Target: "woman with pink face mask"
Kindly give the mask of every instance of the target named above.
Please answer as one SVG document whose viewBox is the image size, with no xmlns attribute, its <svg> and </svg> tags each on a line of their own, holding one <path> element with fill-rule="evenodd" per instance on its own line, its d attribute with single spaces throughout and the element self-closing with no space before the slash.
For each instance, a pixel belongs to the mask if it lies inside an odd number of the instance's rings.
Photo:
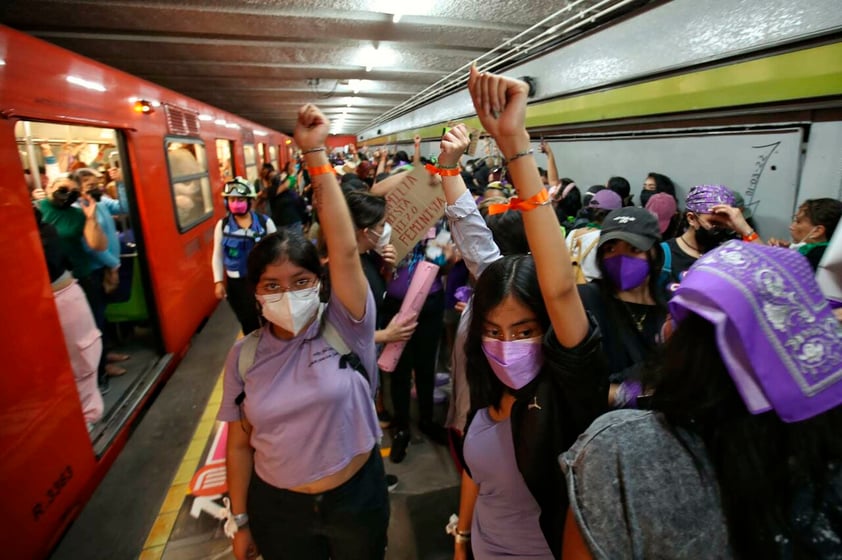
<svg viewBox="0 0 842 560">
<path fill-rule="evenodd" d="M 473 309 L 465 346 L 467 378 L 471 397 L 471 411 L 465 432 L 464 453 L 466 468 L 463 472 L 459 520 L 451 531 L 456 539 L 454 559 L 466 558 L 469 548 L 477 560 L 515 557 L 546 560 L 559 558 L 567 502 L 565 483 L 556 456 L 568 448 L 587 424 L 605 410 L 607 401 L 607 368 L 602 354 L 599 329 L 586 313 L 578 293 L 564 237 L 546 189 L 541 181 L 524 124 L 528 85 L 517 80 L 479 72 L 473 68 L 468 85 L 478 115 L 486 131 L 492 135 L 505 158 L 518 195 L 506 204 L 491 205 L 490 213 L 521 211 L 531 254 L 506 256 L 488 265 L 479 278 L 474 292 Z M 448 150 L 448 143 L 458 144 L 457 139 L 444 135 L 440 162 L 446 161 L 452 151 L 458 157 L 464 147 Z"/>
<path fill-rule="evenodd" d="M 257 306 L 252 287 L 247 283 L 247 258 L 251 250 L 263 237 L 276 231 L 275 223 L 267 216 L 252 210 L 252 201 L 257 197 L 254 186 L 241 177 L 237 177 L 225 184 L 222 195 L 225 201 L 228 212 L 216 225 L 214 233 L 214 248 L 212 263 L 216 298 L 220 299 L 227 298 L 230 305 L 241 325 L 243 333 L 247 334 L 259 327 Z"/>
</svg>

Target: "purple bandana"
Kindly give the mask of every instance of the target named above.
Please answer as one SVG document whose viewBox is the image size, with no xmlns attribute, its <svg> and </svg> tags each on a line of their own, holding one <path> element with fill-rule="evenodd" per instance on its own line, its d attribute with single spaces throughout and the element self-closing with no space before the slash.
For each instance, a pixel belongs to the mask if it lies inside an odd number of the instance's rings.
<svg viewBox="0 0 842 560">
<path fill-rule="evenodd" d="M 808 261 L 796 251 L 736 241 L 730 241 L 702 256 L 691 268 L 670 302 L 671 315 L 679 322 L 692 311 L 715 325 L 718 346 L 724 362 L 749 411 L 756 414 L 773 409 L 784 422 L 796 422 L 816 416 L 842 403 L 842 330 L 819 289 Z"/>
<path fill-rule="evenodd" d="M 734 206 L 736 202 L 734 195 L 731 190 L 724 186 L 720 185 L 700 185 L 692 188 L 688 194 L 685 203 L 686 209 L 697 214 L 709 214 L 713 206 L 722 204 Z"/>
</svg>

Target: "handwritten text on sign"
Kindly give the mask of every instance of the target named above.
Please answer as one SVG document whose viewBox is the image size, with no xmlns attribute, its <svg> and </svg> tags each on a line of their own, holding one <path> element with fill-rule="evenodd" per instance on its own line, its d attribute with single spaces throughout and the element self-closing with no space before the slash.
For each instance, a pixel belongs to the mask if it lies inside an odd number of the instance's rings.
<svg viewBox="0 0 842 560">
<path fill-rule="evenodd" d="M 443 216 L 446 203 L 441 185 L 438 177 L 430 175 L 424 167 L 418 166 L 413 171 L 406 173 L 399 185 L 395 187 L 386 195 L 387 205 L 386 221 L 392 226 L 391 242 L 395 247 L 399 261 L 423 238 L 430 228 Z"/>
</svg>

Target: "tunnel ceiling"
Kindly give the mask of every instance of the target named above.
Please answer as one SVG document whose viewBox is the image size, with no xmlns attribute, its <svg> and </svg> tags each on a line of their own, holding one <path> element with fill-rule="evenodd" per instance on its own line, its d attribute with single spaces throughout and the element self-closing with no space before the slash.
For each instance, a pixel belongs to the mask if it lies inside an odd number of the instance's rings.
<svg viewBox="0 0 842 560">
<path fill-rule="evenodd" d="M 316 102 L 332 118 L 334 133 L 356 133 L 381 115 L 485 54 L 488 67 L 493 57 L 509 58 L 492 66 L 500 69 L 535 53 L 524 46 L 547 50 L 646 2 L 623 0 L 587 0 L 552 2 L 532 0 L 335 0 L 112 0 L 6 0 L 0 8 L 0 21 L 6 25 L 277 130 L 292 132 L 296 109 L 305 102 Z"/>
</svg>

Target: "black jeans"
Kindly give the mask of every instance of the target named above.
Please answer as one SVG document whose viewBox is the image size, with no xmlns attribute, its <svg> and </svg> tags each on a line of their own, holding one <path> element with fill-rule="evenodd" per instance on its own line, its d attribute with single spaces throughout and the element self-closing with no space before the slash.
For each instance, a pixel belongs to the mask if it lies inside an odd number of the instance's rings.
<svg viewBox="0 0 842 560">
<path fill-rule="evenodd" d="M 433 397 L 437 351 L 443 328 L 444 294 L 443 290 L 428 296 L 417 320 L 418 324 L 413 335 L 406 345 L 394 372 L 383 374 L 391 376 L 391 396 L 394 409 L 394 418 L 392 425 L 395 430 L 405 430 L 409 428 L 410 406 L 410 394 L 412 382 L 412 373 L 414 369 L 420 422 L 431 422 L 433 414 Z M 383 303 L 384 317 L 384 324 L 388 324 L 400 308 L 402 301 L 387 296 Z"/>
<path fill-rule="evenodd" d="M 234 312 L 241 326 L 244 335 L 248 334 L 259 327 L 258 310 L 253 288 L 245 278 L 236 278 L 226 277 L 226 290 L 228 303 Z"/>
<path fill-rule="evenodd" d="M 304 494 L 276 488 L 263 481 L 253 472 L 248 492 L 247 508 L 252 535 L 263 560 L 382 560 L 385 555 L 390 509 L 384 469 L 379 447 L 375 446 L 367 462 L 348 482 L 323 494 Z"/>
</svg>

